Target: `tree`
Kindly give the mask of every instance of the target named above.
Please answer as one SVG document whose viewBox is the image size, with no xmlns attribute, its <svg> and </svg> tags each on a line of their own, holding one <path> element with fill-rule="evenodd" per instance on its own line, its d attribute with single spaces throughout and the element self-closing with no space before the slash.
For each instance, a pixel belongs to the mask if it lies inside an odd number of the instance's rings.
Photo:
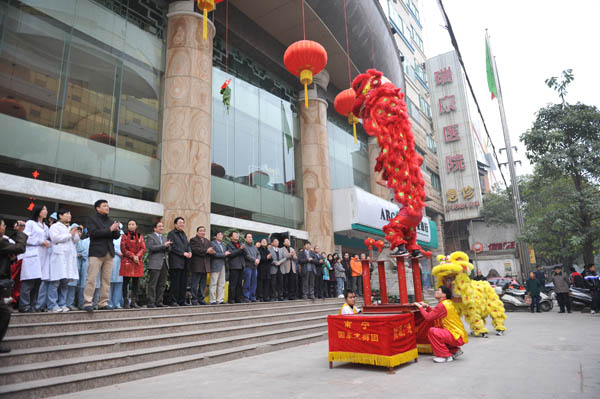
<svg viewBox="0 0 600 399">
<path fill-rule="evenodd" d="M 548 183 L 557 180 L 563 182 L 563 192 L 555 192 L 561 199 L 562 205 L 552 209 L 565 209 L 568 219 L 556 219 L 569 225 L 564 228 L 576 228 L 569 240 L 578 243 L 575 247 L 566 244 L 565 250 L 574 250 L 580 245 L 585 263 L 592 263 L 594 246 L 600 238 L 598 223 L 600 219 L 600 208 L 597 200 L 600 177 L 600 111 L 595 107 L 579 103 L 571 105 L 565 101 L 566 87 L 575 78 L 569 69 L 563 72 L 562 79 L 554 77 L 547 80 L 546 84 L 557 91 L 562 101 L 562 104 L 552 104 L 540 109 L 531 129 L 520 136 L 526 148 L 526 156 L 535 165 L 537 175 Z M 569 185 L 564 179 L 570 180 Z"/>
<path fill-rule="evenodd" d="M 500 186 L 495 186 L 492 191 L 486 194 L 483 199 L 483 206 L 481 210 L 481 214 L 487 226 L 494 226 L 492 225 L 502 226 L 516 223 L 514 210 L 513 206 L 513 202 L 510 195 L 505 188 L 500 188 Z"/>
</svg>

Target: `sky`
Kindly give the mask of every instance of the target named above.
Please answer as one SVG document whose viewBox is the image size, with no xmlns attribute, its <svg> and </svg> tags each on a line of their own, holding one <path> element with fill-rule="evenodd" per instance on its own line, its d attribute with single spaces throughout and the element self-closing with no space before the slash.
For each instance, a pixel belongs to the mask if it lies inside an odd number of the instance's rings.
<svg viewBox="0 0 600 399">
<path fill-rule="evenodd" d="M 600 0 L 503 0 L 442 0 L 451 23 L 467 70 L 493 142 L 497 149 L 505 147 L 503 137 L 497 100 L 492 100 L 487 86 L 485 58 L 485 29 L 488 29 L 492 51 L 496 59 L 504 101 L 507 121 L 512 145 L 518 147 L 517 154 L 513 153 L 514 160 L 522 160 L 522 165 L 516 167 L 516 175 L 532 173 L 532 167 L 527 161 L 523 145 L 519 141 L 519 136 L 532 126 L 537 111 L 548 104 L 560 102 L 556 92 L 547 87 L 544 82 L 548 77 L 559 76 L 564 69 L 573 69 L 575 79 L 568 88 L 567 102 L 573 103 L 580 102 L 600 108 Z M 428 58 L 453 50 L 437 0 L 419 0 L 420 12 L 423 25 L 424 47 Z M 506 156 L 504 152 L 499 158 L 501 162 L 505 162 Z M 504 175 L 509 180 L 508 170 L 503 168 Z"/>
</svg>

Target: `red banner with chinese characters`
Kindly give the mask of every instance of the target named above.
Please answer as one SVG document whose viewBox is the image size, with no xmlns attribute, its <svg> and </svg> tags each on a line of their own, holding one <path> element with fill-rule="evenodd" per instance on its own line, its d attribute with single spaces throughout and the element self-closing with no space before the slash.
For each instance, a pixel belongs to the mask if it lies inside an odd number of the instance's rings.
<svg viewBox="0 0 600 399">
<path fill-rule="evenodd" d="M 376 314 L 342 315 L 328 316 L 329 348 L 329 361 L 343 361 L 393 367 L 417 358 L 417 343 L 414 317 L 412 313 L 385 315 Z"/>
<path fill-rule="evenodd" d="M 433 353 L 431 345 L 427 335 L 430 327 L 434 327 L 435 321 L 426 321 L 418 311 L 414 312 L 415 324 L 415 331 L 417 347 L 419 353 L 429 354 Z"/>
</svg>

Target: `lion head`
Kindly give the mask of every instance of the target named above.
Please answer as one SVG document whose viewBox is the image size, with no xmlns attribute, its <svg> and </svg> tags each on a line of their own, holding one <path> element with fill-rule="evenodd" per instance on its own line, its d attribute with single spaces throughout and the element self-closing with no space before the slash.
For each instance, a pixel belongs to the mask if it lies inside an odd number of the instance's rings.
<svg viewBox="0 0 600 399">
<path fill-rule="evenodd" d="M 452 289 L 453 296 L 458 297 L 463 293 L 461 288 L 470 283 L 469 274 L 473 268 L 473 266 L 469 261 L 468 255 L 462 251 L 457 251 L 448 256 L 440 255 L 437 258 L 439 265 L 434 267 L 431 274 L 436 277 L 436 288 L 444 285 Z"/>
</svg>

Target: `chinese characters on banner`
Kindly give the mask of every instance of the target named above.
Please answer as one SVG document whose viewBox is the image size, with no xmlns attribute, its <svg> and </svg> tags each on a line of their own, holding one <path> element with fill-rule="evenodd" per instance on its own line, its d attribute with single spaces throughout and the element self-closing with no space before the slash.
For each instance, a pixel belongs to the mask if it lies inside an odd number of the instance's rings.
<svg viewBox="0 0 600 399">
<path fill-rule="evenodd" d="M 445 172 L 439 174 L 445 194 L 445 220 L 450 221 L 468 219 L 479 216 L 479 209 L 481 205 L 481 192 L 477 159 L 473 143 L 470 114 L 466 94 L 464 78 L 455 52 L 450 52 L 427 60 L 427 70 L 434 84 L 431 91 L 431 101 L 439 105 L 434 109 L 433 120 L 439 141 L 442 145 L 438 147 L 438 155 L 445 165 Z"/>
</svg>

